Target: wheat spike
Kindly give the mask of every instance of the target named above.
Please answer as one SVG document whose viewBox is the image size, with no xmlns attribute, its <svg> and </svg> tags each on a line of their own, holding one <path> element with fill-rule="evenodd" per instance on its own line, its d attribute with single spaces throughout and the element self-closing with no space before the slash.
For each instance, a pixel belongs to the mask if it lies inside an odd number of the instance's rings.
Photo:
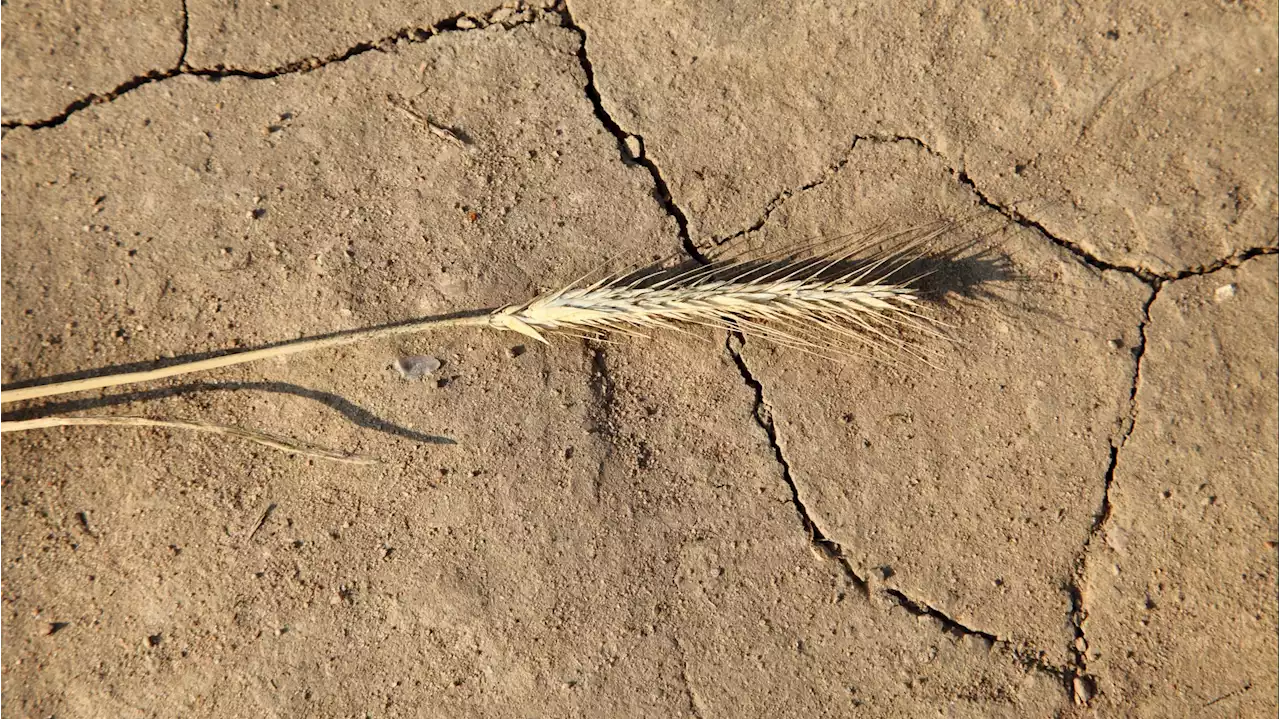
<svg viewBox="0 0 1280 719">
<path fill-rule="evenodd" d="M 545 343 L 547 333 L 599 337 L 602 333 L 641 334 L 648 330 L 700 325 L 754 336 L 794 349 L 836 359 L 867 352 L 882 359 L 930 362 L 930 355 L 901 336 L 904 329 L 938 336 L 938 322 L 923 313 L 917 284 L 924 275 L 915 264 L 929 242 L 955 226 L 943 223 L 886 237 L 822 243 L 801 250 L 751 258 L 732 257 L 674 266 L 655 265 L 608 275 L 589 283 L 589 276 L 523 303 L 490 310 L 476 310 L 300 340 L 137 372 L 119 373 L 0 391 L 0 404 L 154 380 L 393 335 L 454 326 L 484 326 L 512 331 Z M 288 451 L 350 461 L 350 456 L 282 440 L 239 428 L 162 420 L 133 421 L 128 423 L 169 426 L 237 436 Z M 127 423 L 110 418 L 77 417 L 59 421 L 0 422 L 4 432 L 53 426 Z"/>
<path fill-rule="evenodd" d="M 864 349 L 881 356 L 892 356 L 892 348 L 910 357 L 927 361 L 921 352 L 889 332 L 894 324 L 936 335 L 934 321 L 919 313 L 920 297 L 914 284 L 920 277 L 900 277 L 917 258 L 920 245 L 933 233 L 890 244 L 872 253 L 860 242 L 837 252 L 813 255 L 713 262 L 688 268 L 648 269 L 613 275 L 587 285 L 584 280 L 526 302 L 497 309 L 489 317 L 490 324 L 547 343 L 544 332 L 632 332 L 694 324 L 741 332 L 815 354 L 838 357 Z"/>
</svg>

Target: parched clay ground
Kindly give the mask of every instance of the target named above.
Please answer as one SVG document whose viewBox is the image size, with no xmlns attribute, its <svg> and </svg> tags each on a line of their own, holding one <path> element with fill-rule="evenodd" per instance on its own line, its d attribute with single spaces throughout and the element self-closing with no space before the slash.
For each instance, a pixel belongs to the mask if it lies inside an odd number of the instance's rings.
<svg viewBox="0 0 1280 719">
<path fill-rule="evenodd" d="M 1001 274 L 975 297 L 935 309 L 956 339 L 925 372 L 855 359 L 842 365 L 716 334 L 594 346 L 568 338 L 545 348 L 487 331 L 450 329 L 48 403 L 62 412 L 144 414 L 238 424 L 373 455 L 385 463 L 361 468 L 302 459 L 228 439 L 157 430 L 69 429 L 6 436 L 3 443 L 3 716 L 1268 717 L 1277 711 L 1277 3 L 970 4 L 606 3 L 487 7 L 482 1 L 262 3 L 162 0 L 124 5 L 10 1 L 3 12 L 3 382 L 15 383 L 520 300 L 616 258 L 636 260 L 785 245 L 818 235 L 973 217 Z M 417 353 L 445 361 L 428 380 L 404 381 L 391 363 Z M 470 141 L 465 147 L 432 130 L 429 121 Z"/>
</svg>

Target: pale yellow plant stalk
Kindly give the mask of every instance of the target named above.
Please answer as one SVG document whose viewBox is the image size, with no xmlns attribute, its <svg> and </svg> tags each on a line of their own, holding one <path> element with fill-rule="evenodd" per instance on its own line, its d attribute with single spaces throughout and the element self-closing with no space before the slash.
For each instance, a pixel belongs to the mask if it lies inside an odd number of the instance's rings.
<svg viewBox="0 0 1280 719">
<path fill-rule="evenodd" d="M 139 383 L 402 334 L 449 327 L 476 326 L 514 331 L 545 344 L 548 332 L 595 336 L 612 330 L 628 334 L 689 324 L 709 326 L 755 336 L 795 349 L 833 358 L 866 352 L 890 358 L 903 356 L 928 362 L 928 358 L 899 337 L 901 327 L 933 334 L 935 321 L 920 313 L 916 277 L 901 276 L 921 254 L 923 245 L 950 227 L 942 224 L 927 232 L 913 231 L 875 242 L 852 242 L 835 251 L 714 262 L 685 268 L 654 267 L 607 276 L 590 283 L 587 278 L 529 301 L 492 310 L 476 310 L 398 324 L 300 340 L 142 371 L 100 376 L 0 391 L 0 404 Z M 6 432 L 56 426 L 100 424 L 158 426 L 199 430 L 240 437 L 281 450 L 322 458 L 349 461 L 362 459 L 253 431 L 193 422 L 132 417 L 63 417 L 0 423 L 0 431 Z"/>
</svg>

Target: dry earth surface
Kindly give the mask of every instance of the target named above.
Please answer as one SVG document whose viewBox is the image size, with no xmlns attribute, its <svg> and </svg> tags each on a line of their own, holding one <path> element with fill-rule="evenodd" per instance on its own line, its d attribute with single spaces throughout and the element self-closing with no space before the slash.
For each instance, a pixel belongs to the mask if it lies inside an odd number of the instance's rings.
<svg viewBox="0 0 1280 719">
<path fill-rule="evenodd" d="M 522 338 L 464 329 L 378 342 L 11 410 L 6 419 L 57 411 L 146 414 L 239 424 L 379 456 L 384 464 L 361 468 L 294 457 L 229 439 L 158 430 L 70 429 L 5 436 L 3 447 L 3 716 L 470 716 L 1267 717 L 1277 713 L 1277 11 L 1276 2 L 996 3 L 569 3 L 489 7 L 481 1 L 314 3 L 173 0 L 128 4 L 10 0 L 3 11 L 3 382 L 18 383 L 520 300 L 617 257 L 639 260 L 785 246 L 802 238 L 976 216 L 981 249 L 955 263 L 984 281 L 933 311 L 955 329 L 931 368 L 855 360 L 840 364 L 709 331 L 649 341 L 526 346 Z M 391 366 L 414 353 L 444 360 L 429 379 L 407 382 Z"/>
</svg>

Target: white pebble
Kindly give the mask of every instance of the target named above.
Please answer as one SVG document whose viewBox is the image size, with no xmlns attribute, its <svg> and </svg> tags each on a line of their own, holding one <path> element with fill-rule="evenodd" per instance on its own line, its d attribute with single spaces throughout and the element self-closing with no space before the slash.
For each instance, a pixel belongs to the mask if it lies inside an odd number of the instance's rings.
<svg viewBox="0 0 1280 719">
<path fill-rule="evenodd" d="M 420 379 L 436 371 L 442 366 L 442 362 L 437 358 L 429 356 L 411 356 L 398 359 L 395 364 L 396 369 L 404 379 L 409 380 Z"/>
</svg>

